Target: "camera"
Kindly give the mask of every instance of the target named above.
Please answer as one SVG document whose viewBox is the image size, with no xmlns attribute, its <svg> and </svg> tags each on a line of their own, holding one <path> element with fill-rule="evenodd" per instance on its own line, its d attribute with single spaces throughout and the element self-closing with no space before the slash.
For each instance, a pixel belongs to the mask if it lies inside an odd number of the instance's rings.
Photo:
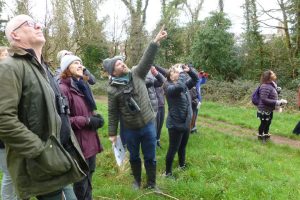
<svg viewBox="0 0 300 200">
<path fill-rule="evenodd" d="M 64 96 L 56 96 L 57 109 L 58 109 L 59 114 L 68 114 L 69 116 L 70 112 L 67 98 Z"/>
<path fill-rule="evenodd" d="M 131 92 L 132 94 L 133 87 L 129 87 L 129 88 L 124 90 L 123 92 L 125 97 L 125 103 L 128 108 L 130 111 L 130 112 L 134 114 L 140 112 L 141 110 L 139 106 L 135 100 L 134 97 L 133 99 Z"/>
</svg>

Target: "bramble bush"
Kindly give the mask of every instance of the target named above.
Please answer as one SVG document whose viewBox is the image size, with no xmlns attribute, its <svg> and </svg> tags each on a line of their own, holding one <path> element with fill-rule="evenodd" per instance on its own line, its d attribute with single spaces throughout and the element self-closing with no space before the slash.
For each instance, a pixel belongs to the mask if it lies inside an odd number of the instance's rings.
<svg viewBox="0 0 300 200">
<path fill-rule="evenodd" d="M 252 93 L 256 88 L 259 84 L 252 81 L 238 80 L 233 81 L 235 82 L 228 82 L 213 80 L 209 80 L 206 84 L 202 86 L 201 91 L 202 89 L 202 94 L 204 101 L 206 100 L 223 103 L 244 106 L 254 106 L 251 101 L 251 97 Z M 287 107 L 286 105 L 287 110 L 293 110 L 297 109 L 297 90 L 289 90 L 283 87 L 279 97 L 287 100 L 288 102 Z"/>
<path fill-rule="evenodd" d="M 204 101 L 208 100 L 209 101 L 217 102 L 236 105 L 250 107 L 254 107 L 251 101 L 251 97 L 252 93 L 256 88 L 259 84 L 257 82 L 241 80 L 236 80 L 233 82 L 229 82 L 213 80 L 208 80 L 206 84 L 202 86 L 201 90 Z M 286 107 L 287 110 L 297 110 L 297 89 L 293 90 L 286 89 L 285 87 L 282 87 L 282 90 L 279 96 L 279 98 L 287 99 L 288 103 Z M 108 82 L 107 78 L 97 80 L 96 84 L 91 87 L 94 95 L 107 95 L 107 90 Z"/>
</svg>

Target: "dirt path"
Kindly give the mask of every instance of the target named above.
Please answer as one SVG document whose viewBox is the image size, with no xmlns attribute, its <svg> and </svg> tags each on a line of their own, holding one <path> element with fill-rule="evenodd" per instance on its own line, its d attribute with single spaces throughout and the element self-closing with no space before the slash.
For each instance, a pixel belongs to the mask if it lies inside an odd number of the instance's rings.
<svg viewBox="0 0 300 200">
<path fill-rule="evenodd" d="M 203 127 L 208 127 L 211 129 L 216 130 L 216 132 L 221 132 L 225 134 L 228 134 L 243 137 L 247 137 L 254 140 L 257 140 L 257 131 L 252 129 L 247 128 L 236 125 L 231 124 L 227 122 L 224 122 L 216 120 L 211 118 L 203 117 L 197 119 L 199 120 L 197 124 Z M 271 137 L 271 142 L 281 145 L 287 145 L 291 147 L 300 149 L 300 140 L 295 140 L 285 137 L 273 135 Z M 107 96 L 95 96 L 95 99 L 103 103 L 107 103 Z"/>
<path fill-rule="evenodd" d="M 201 122 L 199 121 L 200 126 L 207 127 L 211 129 L 215 129 L 216 131 L 221 132 L 225 134 L 235 135 L 236 136 L 252 138 L 252 139 L 257 140 L 257 131 L 252 129 L 247 128 L 225 122 L 220 121 L 212 119 L 213 118 L 207 118 L 201 117 Z M 294 148 L 299 148 L 300 150 L 300 141 L 291 139 L 289 138 L 280 136 L 272 135 L 271 138 L 271 142 L 281 145 L 287 145 Z"/>
</svg>

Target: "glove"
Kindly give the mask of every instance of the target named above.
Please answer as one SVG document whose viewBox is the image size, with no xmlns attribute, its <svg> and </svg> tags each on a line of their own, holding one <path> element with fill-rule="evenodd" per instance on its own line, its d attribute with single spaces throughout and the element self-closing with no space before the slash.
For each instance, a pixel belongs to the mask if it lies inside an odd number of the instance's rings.
<svg viewBox="0 0 300 200">
<path fill-rule="evenodd" d="M 278 102 L 279 107 L 280 106 L 283 106 L 287 104 L 287 100 L 283 99 L 280 99 Z"/>
<path fill-rule="evenodd" d="M 91 116 L 89 119 L 89 127 L 94 130 L 98 130 L 97 129 L 102 127 L 104 124 L 104 120 L 102 116 L 98 114 L 97 115 Z"/>
</svg>

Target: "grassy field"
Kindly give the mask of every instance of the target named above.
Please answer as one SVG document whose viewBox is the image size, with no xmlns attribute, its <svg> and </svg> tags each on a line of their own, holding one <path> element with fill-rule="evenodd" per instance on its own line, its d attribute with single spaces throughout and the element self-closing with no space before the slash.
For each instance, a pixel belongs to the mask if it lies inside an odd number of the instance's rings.
<svg viewBox="0 0 300 200">
<path fill-rule="evenodd" d="M 177 167 L 177 157 L 174 163 L 174 173 L 175 179 L 164 178 L 162 175 L 165 169 L 164 162 L 168 144 L 167 129 L 164 127 L 162 135 L 162 144 L 163 148 L 157 150 L 157 162 L 158 166 L 157 177 L 157 183 L 159 187 L 165 195 L 157 194 L 151 191 L 142 189 L 138 191 L 132 190 L 131 185 L 132 180 L 128 162 L 123 168 L 118 168 L 114 159 L 111 146 L 107 136 L 107 123 L 105 125 L 99 132 L 105 150 L 97 156 L 97 168 L 93 178 L 93 191 L 94 199 L 120 199 L 124 200 L 141 199 L 145 200 L 156 199 L 181 199 L 185 200 L 192 199 L 247 199 L 251 200 L 255 199 L 259 200 L 264 199 L 300 199 L 300 151 L 286 146 L 280 146 L 270 143 L 263 145 L 259 142 L 245 137 L 241 137 L 224 134 L 224 130 L 217 131 L 208 126 L 201 124 L 201 119 L 209 120 L 213 123 L 218 123 L 218 121 L 222 121 L 248 128 L 253 128 L 253 132 L 257 129 L 258 121 L 256 118 L 254 109 L 246 109 L 232 106 L 230 107 L 210 102 L 206 102 L 202 105 L 199 118 L 198 119 L 199 133 L 191 135 L 187 150 L 187 169 L 183 171 Z M 275 113 L 271 131 L 274 134 L 278 134 L 287 136 L 292 135 L 291 131 L 300 116 L 296 113 Z M 98 107 L 99 111 L 105 118 L 107 122 L 107 105 L 98 102 Z M 143 169 L 143 184 L 145 181 L 145 172 Z"/>
<path fill-rule="evenodd" d="M 212 102 L 205 102 L 201 108 L 201 112 L 199 113 L 200 117 L 208 117 L 217 120 L 226 122 L 244 127 L 253 129 L 257 130 L 257 128 L 260 122 L 256 117 L 256 108 L 244 108 L 232 106 L 224 106 L 224 105 Z M 293 134 L 291 134 L 293 129 L 298 121 L 300 120 L 300 112 L 281 112 L 283 113 L 274 112 L 273 119 L 270 131 L 274 134 L 289 137 L 293 137 L 295 138 Z"/>
<path fill-rule="evenodd" d="M 198 124 L 200 133 L 191 135 L 187 151 L 187 158 L 188 166 L 187 170 L 182 171 L 177 168 L 177 157 L 174 163 L 174 174 L 177 179 L 168 179 L 162 176 L 164 169 L 164 161 L 167 149 L 167 130 L 164 128 L 162 135 L 162 141 L 163 149 L 157 149 L 158 174 L 157 181 L 159 188 L 166 194 L 170 195 L 171 197 L 159 195 L 146 190 L 134 191 L 131 188 L 132 179 L 130 175 L 129 165 L 127 164 L 123 169 L 119 169 L 116 165 L 112 154 L 111 147 L 106 135 L 106 127 L 99 131 L 106 150 L 98 156 L 97 170 L 94 176 L 94 195 L 95 199 L 210 199 L 300 199 L 300 181 L 298 177 L 300 176 L 300 151 L 292 148 L 279 146 L 271 143 L 263 145 L 257 141 L 241 137 L 230 136 L 201 125 L 201 119 L 205 117 L 215 121 L 223 121 L 249 128 L 256 130 L 258 123 L 255 114 L 255 109 L 248 109 L 224 106 L 219 104 L 209 102 L 205 102 L 201 108 Z M 291 135 L 291 130 L 297 121 L 298 114 L 290 113 L 275 113 L 274 122 L 270 130 L 275 134 L 286 135 Z M 99 105 L 101 113 L 106 116 L 106 105 Z M 143 172 L 143 180 L 145 180 L 145 172 Z"/>
</svg>

